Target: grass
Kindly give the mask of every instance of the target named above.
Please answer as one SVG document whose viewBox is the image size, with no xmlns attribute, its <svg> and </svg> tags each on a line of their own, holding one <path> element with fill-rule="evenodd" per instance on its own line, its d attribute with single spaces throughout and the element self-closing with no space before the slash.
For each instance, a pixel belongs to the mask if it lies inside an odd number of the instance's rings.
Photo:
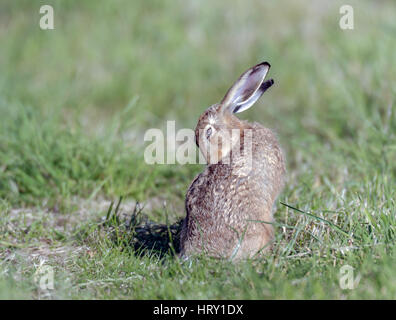
<svg viewBox="0 0 396 320">
<path fill-rule="evenodd" d="M 396 80 L 394 2 L 349 1 L 354 8 L 355 30 L 343 31 L 338 27 L 340 1 L 252 1 L 248 3 L 223 1 L 209 2 L 177 1 L 170 3 L 159 1 L 25 1 L 3 1 L 0 5 L 0 282 L 0 298 L 7 299 L 274 299 L 396 299 L 395 243 L 396 223 L 396 135 L 395 84 Z M 240 118 L 258 121 L 277 131 L 287 156 L 287 184 L 277 204 L 274 248 L 265 258 L 234 264 L 205 257 L 186 263 L 175 258 L 166 238 L 170 233 L 177 238 L 177 221 L 184 216 L 184 196 L 189 184 L 202 165 L 149 165 L 144 162 L 144 132 L 150 128 L 166 128 L 166 120 L 176 120 L 176 128 L 194 128 L 199 115 L 206 107 L 220 100 L 230 85 L 243 70 L 263 60 L 269 60 L 275 84 L 255 106 L 242 114 Z M 33 277 L 42 263 L 55 269 L 55 289 L 48 291 L 40 290 Z M 39 8 L 43 4 L 53 4 L 55 15 L 55 30 L 43 31 L 38 28 Z M 359 281 L 353 290 L 340 288 L 340 268 L 350 264 Z M 165 249 L 158 255 L 158 247 L 142 252 L 137 248 L 149 229 Z"/>
</svg>

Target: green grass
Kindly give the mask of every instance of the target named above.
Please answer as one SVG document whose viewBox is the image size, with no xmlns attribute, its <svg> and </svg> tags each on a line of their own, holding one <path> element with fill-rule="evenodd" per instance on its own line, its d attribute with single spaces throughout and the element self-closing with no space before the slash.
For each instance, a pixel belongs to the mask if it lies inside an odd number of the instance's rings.
<svg viewBox="0 0 396 320">
<path fill-rule="evenodd" d="M 0 3 L 0 298 L 147 299 L 251 299 L 396 299 L 395 243 L 396 225 L 396 86 L 396 26 L 394 1 L 349 1 L 354 8 L 355 30 L 343 31 L 338 27 L 340 1 L 250 1 L 201 1 L 199 5 L 192 1 L 25 1 L 9 1 Z M 176 120 L 176 127 L 193 129 L 200 114 L 206 107 L 219 101 L 236 77 L 248 67 L 266 59 L 273 65 L 270 74 L 276 83 L 256 105 L 239 117 L 257 121 L 277 131 L 287 156 L 287 184 L 277 203 L 275 248 L 265 258 L 233 264 L 205 257 L 187 263 L 179 261 L 170 250 L 163 255 L 138 253 L 130 243 L 135 234 L 125 225 L 131 219 L 137 200 L 143 205 L 142 213 L 157 223 L 172 223 L 184 216 L 184 196 L 189 184 L 202 165 L 149 165 L 144 162 L 144 132 L 152 127 L 165 128 L 167 120 Z M 53 267 L 55 272 L 55 289 L 42 293 L 33 279 L 40 262 Z M 55 31 L 39 30 L 39 6 L 52 3 L 55 13 Z M 361 279 L 353 290 L 340 289 L 340 267 L 350 265 Z M 105 222 L 111 200 L 116 203 L 121 195 L 124 199 L 117 211 L 117 219 Z"/>
</svg>

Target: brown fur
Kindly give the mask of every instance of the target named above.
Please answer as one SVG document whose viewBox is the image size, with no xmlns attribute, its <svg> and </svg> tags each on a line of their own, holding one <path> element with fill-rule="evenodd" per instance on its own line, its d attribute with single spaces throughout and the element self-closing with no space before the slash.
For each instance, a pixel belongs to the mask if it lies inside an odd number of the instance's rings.
<svg viewBox="0 0 396 320">
<path fill-rule="evenodd" d="M 184 221 L 181 233 L 181 256 L 188 257 L 193 254 L 202 252 L 214 257 L 225 258 L 233 257 L 237 259 L 251 257 L 264 248 L 269 246 L 274 234 L 272 225 L 267 223 L 273 222 L 272 210 L 274 203 L 282 188 L 285 171 L 284 156 L 274 132 L 257 123 L 250 123 L 239 119 L 230 112 L 221 104 L 216 104 L 207 109 L 200 117 L 196 129 L 196 141 L 208 162 L 205 170 L 196 177 L 188 189 L 185 202 L 187 215 Z M 240 129 L 240 146 L 232 143 L 230 149 L 219 153 L 219 161 L 211 163 L 212 154 L 206 151 L 205 146 L 212 143 L 205 135 L 204 129 L 209 125 L 213 126 L 213 133 L 223 137 L 225 132 L 230 133 L 232 129 Z M 251 167 L 245 154 L 244 129 L 250 129 L 252 134 L 251 145 L 252 154 Z M 231 160 L 225 161 L 229 155 Z"/>
</svg>

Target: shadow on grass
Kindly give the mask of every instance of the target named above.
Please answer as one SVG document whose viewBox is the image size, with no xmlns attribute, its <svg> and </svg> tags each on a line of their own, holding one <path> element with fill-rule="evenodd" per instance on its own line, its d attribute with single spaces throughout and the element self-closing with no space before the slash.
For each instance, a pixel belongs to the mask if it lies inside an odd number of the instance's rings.
<svg viewBox="0 0 396 320">
<path fill-rule="evenodd" d="M 105 219 L 101 226 L 106 232 L 113 243 L 123 249 L 128 249 L 132 248 L 136 255 L 154 255 L 161 258 L 167 255 L 176 255 L 180 250 L 180 235 L 183 219 L 180 219 L 172 224 L 168 224 L 168 216 L 165 209 L 166 223 L 162 224 L 149 221 L 148 217 L 142 211 L 143 209 L 138 202 L 135 205 L 134 210 L 130 213 L 119 213 L 122 196 L 118 202 L 116 208 L 113 210 L 114 203 L 112 202 L 109 208 Z M 126 219 L 120 216 L 126 216 Z"/>
</svg>

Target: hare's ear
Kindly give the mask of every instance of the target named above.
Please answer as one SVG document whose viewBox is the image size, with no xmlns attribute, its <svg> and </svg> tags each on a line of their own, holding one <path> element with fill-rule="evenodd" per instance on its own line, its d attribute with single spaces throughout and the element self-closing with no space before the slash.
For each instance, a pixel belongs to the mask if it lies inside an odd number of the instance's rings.
<svg viewBox="0 0 396 320">
<path fill-rule="evenodd" d="M 270 67 L 269 62 L 263 62 L 245 71 L 228 91 L 221 102 L 223 112 L 224 111 L 228 111 L 232 113 L 239 113 L 251 107 L 269 87 L 273 85 L 274 81 L 271 79 L 265 82 L 264 79 Z"/>
</svg>

